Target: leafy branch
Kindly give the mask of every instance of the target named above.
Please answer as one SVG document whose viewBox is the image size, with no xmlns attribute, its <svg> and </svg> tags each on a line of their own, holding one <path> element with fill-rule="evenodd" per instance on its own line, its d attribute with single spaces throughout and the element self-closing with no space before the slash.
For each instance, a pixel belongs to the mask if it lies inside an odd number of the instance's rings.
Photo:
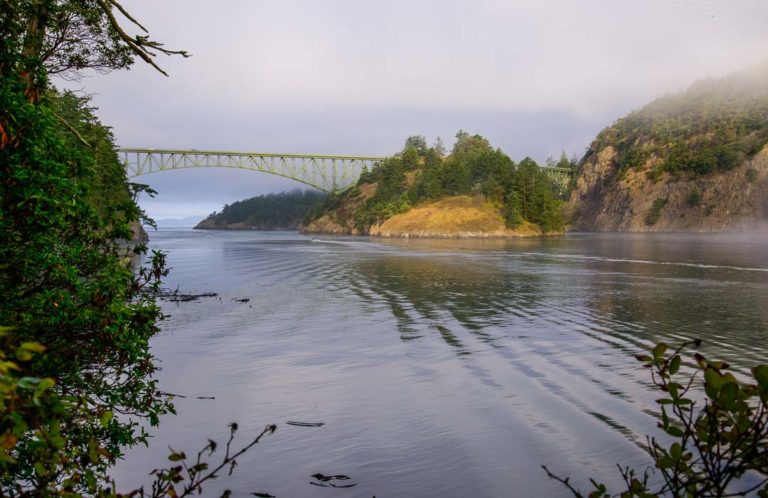
<svg viewBox="0 0 768 498">
<path fill-rule="evenodd" d="M 231 423 L 230 432 L 223 457 L 219 464 L 215 468 L 210 468 L 209 464 L 203 461 L 204 457 L 212 456 L 217 449 L 218 445 L 215 441 L 209 439 L 206 446 L 199 450 L 193 462 L 188 462 L 187 457 L 184 452 L 177 452 L 172 449 L 168 459 L 179 464 L 163 469 L 154 469 L 151 474 L 156 476 L 152 486 L 152 492 L 149 496 L 153 498 L 169 497 L 182 497 L 202 493 L 202 485 L 207 481 L 218 478 L 220 472 L 228 468 L 227 475 L 231 475 L 237 464 L 237 458 L 259 443 L 264 436 L 273 434 L 277 430 L 277 425 L 268 425 L 249 443 L 236 451 L 231 448 L 238 428 L 237 423 Z M 175 489 L 180 483 L 184 483 L 181 490 Z M 230 491 L 226 490 L 223 496 L 230 496 Z M 143 487 L 140 491 L 140 495 L 144 496 Z"/>
<path fill-rule="evenodd" d="M 699 347 L 702 341 L 694 340 L 682 344 L 667 355 L 668 346 L 663 343 L 656 345 L 649 355 L 639 355 L 635 358 L 650 369 L 653 385 L 665 394 L 656 400 L 661 408 L 658 426 L 673 442 L 667 445 L 652 437 L 647 437 L 647 450 L 655 466 L 646 468 L 643 479 L 636 478 L 633 468 L 620 469 L 627 489 L 612 496 L 603 484 L 590 479 L 593 489 L 587 496 L 591 498 L 630 497 L 723 497 L 746 496 L 756 492 L 759 497 L 768 497 L 768 365 L 760 365 L 752 369 L 750 381 L 740 381 L 726 362 L 709 360 L 698 352 L 693 355 L 694 369 L 687 378 L 679 380 L 682 363 L 681 352 L 692 346 Z M 585 498 L 583 494 L 571 484 L 570 478 L 559 477 L 543 466 L 547 476 L 563 484 L 576 498 Z M 664 482 L 656 489 L 651 489 L 649 478 L 657 470 Z M 693 388 L 703 376 L 703 392 Z"/>
</svg>

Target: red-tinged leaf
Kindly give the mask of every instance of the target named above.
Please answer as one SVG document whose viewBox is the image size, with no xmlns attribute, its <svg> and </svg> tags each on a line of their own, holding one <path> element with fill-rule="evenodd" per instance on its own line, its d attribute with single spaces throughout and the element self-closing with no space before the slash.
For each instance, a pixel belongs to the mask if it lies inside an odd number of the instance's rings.
<svg viewBox="0 0 768 498">
<path fill-rule="evenodd" d="M 694 357 L 700 367 L 703 368 L 706 366 L 706 358 L 702 355 L 699 353 L 695 353 Z"/>
</svg>

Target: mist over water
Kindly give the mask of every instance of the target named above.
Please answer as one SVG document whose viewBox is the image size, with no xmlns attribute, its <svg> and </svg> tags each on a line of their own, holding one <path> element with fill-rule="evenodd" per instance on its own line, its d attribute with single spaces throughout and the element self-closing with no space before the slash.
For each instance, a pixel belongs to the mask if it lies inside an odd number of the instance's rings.
<svg viewBox="0 0 768 498">
<path fill-rule="evenodd" d="M 586 487 L 588 475 L 616 483 L 616 464 L 640 466 L 648 463 L 640 447 L 646 434 L 655 433 L 655 392 L 633 355 L 662 340 L 674 344 L 694 336 L 704 340 L 703 353 L 729 361 L 743 371 L 768 357 L 768 235 L 595 234 L 507 241 L 389 240 L 348 237 L 314 239 L 292 233 L 166 231 L 151 234 L 153 248 L 170 251 L 168 287 L 190 292 L 216 291 L 221 296 L 182 304 L 164 303 L 169 317 L 152 347 L 162 366 L 160 389 L 189 396 L 176 402 L 179 416 L 164 418 L 150 447 L 133 450 L 118 468 L 118 482 L 134 485 L 154 467 L 165 465 L 168 446 L 191 453 L 210 437 L 224 439 L 228 422 L 238 421 L 243 442 L 269 422 L 278 424 L 278 431 L 241 458 L 233 476 L 205 489 L 208 495 L 229 487 L 240 497 L 260 490 L 284 496 L 568 496 L 560 485 L 549 480 L 539 466 L 544 464 Z M 348 474 L 359 485 L 348 491 L 310 486 L 311 474 Z M 325 422 L 320 428 L 286 426 L 285 421 Z M 195 396 L 215 396 L 215 400 L 198 400 Z"/>
</svg>

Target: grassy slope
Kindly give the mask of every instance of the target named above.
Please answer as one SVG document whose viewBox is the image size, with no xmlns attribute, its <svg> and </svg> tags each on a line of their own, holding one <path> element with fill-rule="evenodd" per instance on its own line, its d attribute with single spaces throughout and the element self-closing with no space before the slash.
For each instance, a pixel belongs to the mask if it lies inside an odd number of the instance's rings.
<svg viewBox="0 0 768 498">
<path fill-rule="evenodd" d="M 540 231 L 534 225 L 526 223 L 515 229 L 507 228 L 499 207 L 488 202 L 480 197 L 457 196 L 445 198 L 433 203 L 428 203 L 417 206 L 404 213 L 398 214 L 371 228 L 370 234 L 375 236 L 398 237 L 506 237 L 539 235 Z"/>
</svg>

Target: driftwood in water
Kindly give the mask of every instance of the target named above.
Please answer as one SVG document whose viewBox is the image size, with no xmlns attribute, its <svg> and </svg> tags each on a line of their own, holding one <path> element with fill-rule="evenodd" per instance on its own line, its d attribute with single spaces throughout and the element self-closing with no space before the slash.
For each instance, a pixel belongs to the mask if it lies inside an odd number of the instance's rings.
<svg viewBox="0 0 768 498">
<path fill-rule="evenodd" d="M 310 484 L 312 485 L 324 487 L 343 488 L 350 488 L 356 486 L 357 482 L 347 483 L 342 482 L 351 480 L 351 478 L 345 475 L 334 475 L 328 476 L 318 473 L 311 476 L 319 482 L 311 481 Z M 333 482 L 335 481 L 342 481 L 340 482 Z"/>
<path fill-rule="evenodd" d="M 154 297 L 171 302 L 189 302 L 205 297 L 217 297 L 218 293 L 210 292 L 196 294 L 183 292 L 176 288 L 175 290 L 165 289 L 161 289 L 153 294 Z"/>
<path fill-rule="evenodd" d="M 321 427 L 325 425 L 325 423 L 319 422 L 305 422 L 289 421 L 285 423 L 288 425 L 303 427 Z"/>
</svg>

